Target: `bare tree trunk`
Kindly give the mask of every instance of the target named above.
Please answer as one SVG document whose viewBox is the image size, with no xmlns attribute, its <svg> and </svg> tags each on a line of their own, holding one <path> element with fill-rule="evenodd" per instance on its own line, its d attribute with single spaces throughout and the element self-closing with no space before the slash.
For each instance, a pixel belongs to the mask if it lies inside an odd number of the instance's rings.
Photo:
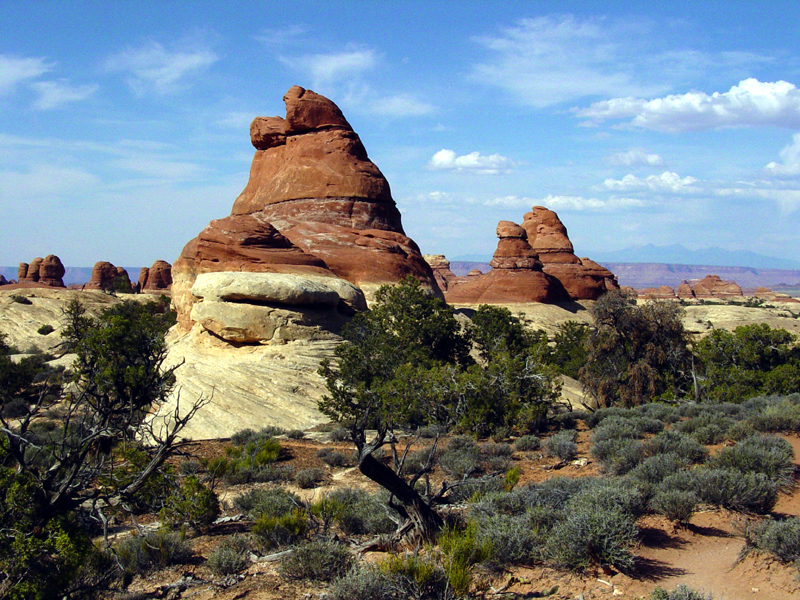
<svg viewBox="0 0 800 600">
<path fill-rule="evenodd" d="M 401 477 L 391 469 L 373 457 L 371 453 L 367 453 L 359 460 L 359 470 L 364 475 L 392 493 L 402 504 L 412 522 L 422 538 L 429 542 L 435 542 L 444 523 L 440 515 Z"/>
</svg>

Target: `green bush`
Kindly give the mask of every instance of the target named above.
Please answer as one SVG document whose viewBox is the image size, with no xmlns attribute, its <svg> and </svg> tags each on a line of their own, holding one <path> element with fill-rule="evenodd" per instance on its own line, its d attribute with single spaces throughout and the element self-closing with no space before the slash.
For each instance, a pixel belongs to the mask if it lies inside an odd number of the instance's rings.
<svg viewBox="0 0 800 600">
<path fill-rule="evenodd" d="M 500 514 L 489 514 L 473 511 L 478 528 L 480 539 L 491 548 L 488 560 L 499 569 L 509 565 L 530 565 L 541 558 L 548 534 L 555 524 L 563 518 L 562 513 L 549 507 L 535 506 L 518 515 Z"/>
<path fill-rule="evenodd" d="M 675 453 L 668 453 L 664 454 L 657 454 L 646 459 L 634 468 L 628 472 L 628 477 L 636 481 L 646 484 L 659 484 L 663 479 L 688 466 L 688 461 L 683 457 Z"/>
<path fill-rule="evenodd" d="M 573 460 L 577 454 L 578 447 L 575 441 L 578 432 L 574 430 L 562 430 L 546 439 L 543 444 L 545 449 L 550 455 L 555 456 L 564 461 Z"/>
<path fill-rule="evenodd" d="M 253 520 L 257 520 L 263 516 L 270 517 L 280 517 L 289 513 L 296 509 L 301 508 L 302 504 L 298 496 L 280 487 L 254 488 L 236 497 L 233 502 L 235 508 L 248 514 Z"/>
<path fill-rule="evenodd" d="M 184 478 L 179 489 L 168 497 L 164 507 L 161 512 L 161 517 L 163 521 L 173 527 L 187 523 L 196 530 L 203 532 L 207 531 L 220 514 L 220 507 L 218 498 L 215 492 L 201 484 L 196 476 L 191 475 Z"/>
<path fill-rule="evenodd" d="M 531 435 L 524 435 L 514 440 L 513 449 L 516 451 L 522 452 L 535 451 L 539 449 L 541 445 L 541 440 L 537 436 Z"/>
<path fill-rule="evenodd" d="M 321 469 L 315 468 L 311 468 L 307 469 L 302 469 L 295 474 L 295 482 L 297 486 L 303 489 L 307 489 L 316 487 L 325 479 L 325 474 Z"/>
<path fill-rule="evenodd" d="M 590 454 L 596 459 L 600 461 L 602 469 L 611 475 L 623 475 L 638 466 L 643 459 L 647 456 L 644 449 L 644 443 L 639 440 L 624 438 L 602 440 L 591 447 Z"/>
<path fill-rule="evenodd" d="M 154 532 L 141 535 L 129 535 L 115 545 L 114 551 L 125 575 L 130 576 L 145 573 L 172 565 L 186 563 L 192 556 L 192 551 L 183 534 L 160 529 Z"/>
<path fill-rule="evenodd" d="M 439 536 L 439 546 L 441 550 L 443 567 L 448 579 L 451 588 L 456 597 L 464 597 L 469 593 L 473 579 L 473 566 L 488 559 L 491 553 L 491 543 L 478 537 L 476 523 L 470 523 L 462 531 L 455 528 L 446 528 Z"/>
<path fill-rule="evenodd" d="M 693 491 L 704 502 L 735 511 L 747 513 L 769 513 L 777 501 L 777 486 L 764 474 L 751 472 L 743 473 L 739 470 L 702 468 L 691 471 L 683 471 L 666 478 L 662 483 L 661 490 L 676 489 L 686 491 Z"/>
<path fill-rule="evenodd" d="M 45 324 L 43 325 L 37 329 L 37 333 L 41 335 L 48 335 L 54 331 L 54 327 L 49 324 Z"/>
<path fill-rule="evenodd" d="M 663 515 L 669 519 L 686 525 L 690 520 L 700 499 L 693 491 L 669 490 L 660 490 L 650 500 L 649 507 L 655 512 Z"/>
<path fill-rule="evenodd" d="M 249 545 L 246 538 L 237 535 L 230 537 L 224 538 L 210 554 L 206 564 L 214 573 L 220 576 L 226 576 L 241 572 L 247 568 L 250 564 L 249 554 L 250 550 Z"/>
<path fill-rule="evenodd" d="M 440 456 L 438 460 L 441 467 L 452 477 L 459 480 L 467 477 L 478 470 L 480 459 L 480 451 L 478 445 L 472 440 L 464 436 L 453 437 L 446 449 Z"/>
<path fill-rule="evenodd" d="M 708 450 L 695 439 L 683 433 L 672 430 L 666 430 L 645 441 L 645 451 L 647 456 L 659 454 L 673 453 L 685 459 L 691 464 L 703 463 L 708 455 Z"/>
<path fill-rule="evenodd" d="M 287 579 L 302 579 L 328 582 L 336 578 L 344 576 L 350 571 L 355 561 L 350 551 L 340 543 L 327 540 L 313 541 L 298 546 L 287 556 L 282 560 L 279 569 L 280 574 Z"/>
<path fill-rule="evenodd" d="M 299 429 L 294 429 L 286 432 L 286 437 L 290 439 L 299 440 L 305 438 L 305 432 Z"/>
<path fill-rule="evenodd" d="M 347 466 L 350 461 L 344 453 L 329 447 L 321 448 L 317 453 L 317 457 L 321 459 L 325 464 L 331 467 L 342 467 Z"/>
<path fill-rule="evenodd" d="M 431 453 L 433 450 L 433 446 L 427 446 L 415 451 L 413 451 L 408 453 L 403 461 L 403 466 L 401 472 L 404 475 L 413 475 L 421 471 L 431 458 Z M 431 462 L 432 466 L 436 464 L 438 460 L 437 453 L 434 453 Z"/>
<path fill-rule="evenodd" d="M 660 587 L 656 587 L 650 594 L 649 600 L 713 600 L 713 595 L 700 592 L 692 589 L 683 584 L 679 584 L 672 592 L 668 591 Z"/>
<path fill-rule="evenodd" d="M 342 508 L 337 517 L 337 523 L 345 534 L 350 535 L 374 534 L 391 533 L 396 527 L 395 523 L 388 516 L 387 509 L 377 496 L 371 495 L 365 491 L 357 488 L 338 488 L 331 493 L 329 497 L 340 504 Z"/>
<path fill-rule="evenodd" d="M 397 592 L 397 598 L 412 598 L 446 600 L 449 582 L 442 566 L 429 555 L 406 552 L 402 554 L 392 554 L 378 565 L 382 576 L 392 583 Z"/>
<path fill-rule="evenodd" d="M 566 512 L 612 511 L 617 510 L 635 519 L 644 514 L 646 507 L 646 498 L 638 486 L 626 479 L 612 478 L 593 478 L 584 488 L 572 496 L 566 506 Z"/>
<path fill-rule="evenodd" d="M 398 586 L 392 577 L 385 574 L 377 567 L 373 565 L 358 565 L 352 569 L 344 576 L 334 580 L 330 588 L 330 600 L 394 600 L 399 597 L 397 593 Z M 418 596 L 407 595 L 406 598 L 413 598 Z"/>
<path fill-rule="evenodd" d="M 792 517 L 784 520 L 766 520 L 746 526 L 745 535 L 748 546 L 767 552 L 777 557 L 784 562 L 792 562 L 800 560 L 800 518 Z"/>
<path fill-rule="evenodd" d="M 722 449 L 708 463 L 708 467 L 727 469 L 734 469 L 742 472 L 762 473 L 775 483 L 779 489 L 784 490 L 788 489 L 794 485 L 794 454 L 791 444 L 784 439 L 776 436 L 754 435 L 739 441 L 736 445 Z"/>
<path fill-rule="evenodd" d="M 308 526 L 306 512 L 298 507 L 289 512 L 278 516 L 271 516 L 263 514 L 257 518 L 251 530 L 255 542 L 262 550 L 268 550 L 285 545 L 294 544 L 304 536 Z"/>
</svg>

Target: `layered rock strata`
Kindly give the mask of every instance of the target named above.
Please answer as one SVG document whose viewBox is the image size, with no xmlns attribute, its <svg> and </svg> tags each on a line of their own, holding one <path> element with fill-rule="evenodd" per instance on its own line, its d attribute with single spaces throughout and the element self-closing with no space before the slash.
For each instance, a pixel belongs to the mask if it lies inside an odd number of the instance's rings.
<svg viewBox="0 0 800 600">
<path fill-rule="evenodd" d="M 192 292 L 196 281 L 203 273 L 227 272 L 270 273 L 298 277 L 297 285 L 304 285 L 302 278 L 325 279 L 332 288 L 344 289 L 336 280 L 340 278 L 362 289 L 368 296 L 381 285 L 399 281 L 411 274 L 433 293 L 439 293 L 433 273 L 414 242 L 404 234 L 399 212 L 391 195 L 388 183 L 376 165 L 370 161 L 362 143 L 337 106 L 331 100 L 295 85 L 285 94 L 286 117 L 258 117 L 251 124 L 251 141 L 256 150 L 247 185 L 234 203 L 230 216 L 214 221 L 186 246 L 172 268 L 172 296 L 181 326 L 187 330 L 195 323 L 193 306 L 201 299 Z M 349 291 L 337 304 L 340 313 L 345 314 L 363 304 L 363 298 L 356 300 Z"/>
</svg>

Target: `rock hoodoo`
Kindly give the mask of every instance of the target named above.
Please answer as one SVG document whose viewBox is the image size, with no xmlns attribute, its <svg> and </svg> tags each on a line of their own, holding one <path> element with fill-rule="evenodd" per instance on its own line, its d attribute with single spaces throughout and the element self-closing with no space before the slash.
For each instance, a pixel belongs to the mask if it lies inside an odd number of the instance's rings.
<svg viewBox="0 0 800 600">
<path fill-rule="evenodd" d="M 431 268 L 437 284 L 442 292 L 446 292 L 451 282 L 455 281 L 457 277 L 450 269 L 450 263 L 444 255 L 424 255 L 423 257 Z"/>
<path fill-rule="evenodd" d="M 554 302 L 565 300 L 569 298 L 561 283 L 555 278 L 545 273 L 537 254 L 528 243 L 526 230 L 512 221 L 500 221 L 497 228 L 498 245 L 491 262 L 492 270 L 486 274 L 469 275 L 465 278 L 459 278 L 450 285 L 445 295 L 448 302 L 459 303 L 509 303 Z"/>
<path fill-rule="evenodd" d="M 30 264 L 26 263 L 20 263 L 18 270 L 18 284 L 25 287 L 57 287 L 61 288 L 65 287 L 63 280 L 65 272 L 65 268 L 58 256 L 54 255 L 49 255 L 44 258 L 38 257 L 33 260 Z"/>
<path fill-rule="evenodd" d="M 525 215 L 522 225 L 509 221 L 500 221 L 497 228 L 498 246 L 490 265 L 493 269 L 487 274 L 470 274 L 466 277 L 452 277 L 444 289 L 445 297 L 449 302 L 462 303 L 547 302 L 590 299 L 594 300 L 610 289 L 619 289 L 616 277 L 608 270 L 591 260 L 577 257 L 564 225 L 554 211 L 538 206 Z M 434 273 L 441 272 L 442 260 L 433 261 Z"/>
<path fill-rule="evenodd" d="M 704 278 L 696 283 L 692 286 L 694 293 L 697 298 L 725 298 L 740 297 L 744 295 L 741 288 L 735 281 L 724 281 L 717 275 L 708 275 Z"/>
<path fill-rule="evenodd" d="M 128 273 L 124 268 L 115 266 L 111 263 L 106 261 L 100 261 L 94 264 L 90 281 L 83 288 L 91 290 L 114 291 L 128 293 L 132 292 L 132 285 Z"/>
<path fill-rule="evenodd" d="M 161 260 L 156 260 L 150 268 L 144 267 L 140 270 L 138 282 L 140 292 L 162 292 L 170 289 L 172 282 L 171 270 L 172 266 L 168 262 Z"/>
<path fill-rule="evenodd" d="M 296 285 L 307 288 L 309 280 L 340 293 L 338 310 L 346 313 L 364 305 L 363 296 L 353 291 L 361 288 L 368 296 L 382 284 L 396 282 L 411 274 L 433 292 L 439 293 L 434 276 L 413 240 L 405 235 L 388 183 L 378 168 L 368 157 L 361 141 L 333 101 L 296 85 L 285 94 L 286 117 L 256 117 L 251 126 L 251 141 L 256 149 L 247 186 L 235 201 L 230 216 L 212 222 L 185 247 L 172 269 L 172 296 L 181 326 L 188 330 L 206 308 L 196 308 L 198 302 L 209 302 L 194 286 L 199 277 L 206 273 L 260 273 L 263 281 L 283 282 L 294 276 Z M 259 296 L 248 301 L 293 307 L 292 300 L 270 300 Z M 286 317 L 303 326 L 310 317 Z"/>
</svg>

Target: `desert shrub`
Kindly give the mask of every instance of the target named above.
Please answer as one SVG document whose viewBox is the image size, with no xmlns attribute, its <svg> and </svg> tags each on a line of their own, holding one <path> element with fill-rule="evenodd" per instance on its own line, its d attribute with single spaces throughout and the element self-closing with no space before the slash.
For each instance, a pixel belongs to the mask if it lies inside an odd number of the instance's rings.
<svg viewBox="0 0 800 600">
<path fill-rule="evenodd" d="M 586 425 L 590 428 L 595 428 L 607 418 L 614 416 L 625 418 L 631 417 L 634 413 L 630 409 L 619 407 L 609 407 L 605 408 L 601 408 L 591 413 L 585 420 Z"/>
<path fill-rule="evenodd" d="M 628 477 L 634 480 L 647 484 L 657 484 L 670 475 L 688 466 L 688 461 L 683 457 L 675 453 L 668 453 L 664 454 L 657 454 L 646 459 L 634 468 L 628 472 Z"/>
<path fill-rule="evenodd" d="M 290 512 L 277 517 L 263 514 L 256 520 L 251 530 L 254 541 L 262 550 L 269 550 L 281 546 L 295 543 L 304 536 L 307 530 L 307 516 L 305 511 L 299 508 L 295 508 Z"/>
<path fill-rule="evenodd" d="M 506 443 L 495 443 L 484 443 L 479 445 L 480 453 L 486 456 L 510 457 L 513 452 L 511 445 Z"/>
<path fill-rule="evenodd" d="M 193 459 L 190 459 L 182 461 L 178 464 L 177 470 L 178 474 L 182 476 L 194 475 L 195 476 L 199 475 L 203 469 L 203 464 L 199 460 Z"/>
<path fill-rule="evenodd" d="M 114 551 L 125 575 L 129 576 L 145 573 L 171 565 L 184 563 L 190 559 L 192 555 L 191 549 L 184 536 L 179 533 L 160 529 L 154 532 L 141 535 L 129 535 L 115 545 Z"/>
<path fill-rule="evenodd" d="M 280 574 L 287 579 L 304 579 L 328 582 L 338 577 L 344 576 L 352 567 L 354 563 L 354 557 L 346 547 L 340 543 L 328 540 L 318 540 L 299 545 L 287 556 L 282 560 L 279 569 Z"/>
<path fill-rule="evenodd" d="M 509 470 L 512 464 L 512 458 L 505 456 L 491 455 L 493 456 L 486 456 L 483 461 L 484 469 L 489 473 L 505 472 Z"/>
<path fill-rule="evenodd" d="M 301 489 L 307 489 L 315 487 L 324 480 L 325 474 L 321 469 L 315 468 L 310 468 L 308 469 L 302 469 L 295 474 L 295 482 Z"/>
<path fill-rule="evenodd" d="M 247 429 L 236 433 L 231 438 L 233 445 L 225 449 L 225 457 L 217 457 L 209 461 L 207 465 L 207 470 L 215 476 L 221 477 L 230 484 L 237 484 L 255 481 L 265 481 L 268 471 L 266 467 L 281 458 L 283 452 L 279 442 L 273 437 L 279 429 L 274 427 L 267 427 L 257 432 L 251 429 Z"/>
<path fill-rule="evenodd" d="M 656 587 L 649 596 L 649 600 L 713 600 L 713 595 L 700 592 L 688 587 L 684 584 L 680 584 L 672 591 L 668 591 L 660 587 Z"/>
<path fill-rule="evenodd" d="M 412 475 L 421 471 L 427 463 L 433 450 L 433 446 L 427 446 L 415 451 L 413 451 L 408 453 L 403 461 L 402 474 L 407 475 Z M 434 454 L 432 465 L 436 464 L 437 458 Z"/>
<path fill-rule="evenodd" d="M 645 449 L 646 455 L 650 456 L 658 454 L 673 453 L 687 460 L 691 464 L 702 463 L 706 458 L 708 454 L 708 450 L 696 440 L 689 436 L 680 432 L 672 430 L 667 430 L 645 441 Z"/>
<path fill-rule="evenodd" d="M 218 498 L 215 492 L 202 484 L 196 476 L 191 475 L 184 478 L 178 490 L 166 498 L 165 505 L 160 514 L 163 521 L 173 527 L 187 523 L 193 528 L 199 531 L 206 531 L 220 514 L 220 507 Z"/>
<path fill-rule="evenodd" d="M 800 430 L 800 404 L 792 397 L 796 395 L 784 397 L 778 397 L 749 417 L 748 422 L 752 428 L 758 431 L 765 432 L 795 431 Z"/>
<path fill-rule="evenodd" d="M 294 429 L 286 432 L 287 438 L 297 440 L 305 438 L 305 432 L 299 429 Z"/>
<path fill-rule="evenodd" d="M 11 300 L 15 303 L 26 305 L 31 305 L 32 301 L 28 298 L 24 296 L 18 295 L 14 295 L 10 296 Z"/>
<path fill-rule="evenodd" d="M 480 539 L 491 548 L 488 561 L 498 567 L 510 565 L 530 565 L 540 557 L 549 532 L 562 518 L 561 512 L 547 507 L 533 507 L 520 514 L 515 515 L 503 514 L 489 514 L 473 511 L 478 528 Z"/>
<path fill-rule="evenodd" d="M 337 523 L 345 534 L 352 535 L 391 533 L 395 528 L 395 523 L 389 518 L 386 508 L 377 496 L 371 495 L 365 491 L 357 488 L 338 488 L 330 493 L 329 498 L 339 504 L 341 508 L 336 518 Z"/>
<path fill-rule="evenodd" d="M 439 456 L 439 464 L 448 474 L 456 479 L 462 479 L 477 471 L 479 466 L 480 456 L 480 451 L 478 445 L 472 440 L 464 435 L 452 438 L 445 451 Z"/>
<path fill-rule="evenodd" d="M 234 507 L 238 510 L 245 512 L 255 521 L 263 516 L 272 517 L 279 517 L 289 513 L 302 506 L 300 499 L 294 494 L 278 486 L 250 490 L 240 495 L 233 500 Z"/>
<path fill-rule="evenodd" d="M 777 500 L 777 490 L 775 484 L 764 474 L 751 472 L 743 473 L 737 470 L 729 469 L 699 469 L 691 472 L 691 488 L 704 502 L 739 512 L 745 512 L 766 513 L 771 511 Z M 666 489 L 676 476 L 674 475 L 664 480 L 663 484 Z"/>
<path fill-rule="evenodd" d="M 630 550 L 638 533 L 633 517 L 619 510 L 598 511 L 591 507 L 582 507 L 578 510 L 566 511 L 564 520 L 554 526 L 547 539 L 545 550 L 545 558 L 557 567 L 581 571 L 587 569 L 595 562 L 601 565 L 609 565 L 623 571 L 632 568 L 634 564 L 634 557 Z"/>
<path fill-rule="evenodd" d="M 790 442 L 776 436 L 754 435 L 739 441 L 735 446 L 724 448 L 708 462 L 709 467 L 725 469 L 733 469 L 743 472 L 762 473 L 768 477 L 781 489 L 787 489 L 794 484 L 794 466 L 793 462 L 794 454 Z"/>
<path fill-rule="evenodd" d="M 491 543 L 478 537 L 476 523 L 470 523 L 462 531 L 455 528 L 446 528 L 439 536 L 439 546 L 441 550 L 443 567 L 448 579 L 451 588 L 456 597 L 463 597 L 467 595 L 472 585 L 473 577 L 473 566 L 489 558 L 491 551 Z"/>
<path fill-rule="evenodd" d="M 523 435 L 515 440 L 513 446 L 513 450 L 523 452 L 539 450 L 541 444 L 541 440 L 537 436 L 531 435 Z"/>
<path fill-rule="evenodd" d="M 574 430 L 563 430 L 553 435 L 545 440 L 543 445 L 548 454 L 555 456 L 564 461 L 573 460 L 577 454 L 578 447 L 575 441 L 578 433 Z"/>
<path fill-rule="evenodd" d="M 669 519 L 681 523 L 688 523 L 700 499 L 693 491 L 669 490 L 659 490 L 651 499 L 649 505 L 650 509 L 659 514 L 663 515 Z"/>
<path fill-rule="evenodd" d="M 49 324 L 45 324 L 43 325 L 37 329 L 37 333 L 41 335 L 48 335 L 54 331 L 54 327 Z"/>
<path fill-rule="evenodd" d="M 488 515 L 499 514 L 518 515 L 522 514 L 532 507 L 542 507 L 557 510 L 562 510 L 573 496 L 593 483 L 591 478 L 577 478 L 555 477 L 536 484 L 528 484 L 517 487 L 509 493 L 502 493 L 488 494 L 479 504 L 474 507 L 473 511 L 484 513 Z"/>
<path fill-rule="evenodd" d="M 481 477 L 469 478 L 462 481 L 449 492 L 448 498 L 453 502 L 474 502 L 479 501 L 489 494 L 501 492 L 504 490 L 504 478 L 493 475 L 488 475 Z"/>
<path fill-rule="evenodd" d="M 206 564 L 214 573 L 220 576 L 225 576 L 234 574 L 242 571 L 248 567 L 250 563 L 249 554 L 250 550 L 249 545 L 245 537 L 237 535 L 224 538 L 210 554 Z"/>
<path fill-rule="evenodd" d="M 398 587 L 392 578 L 381 572 L 379 568 L 373 565 L 358 565 L 352 569 L 344 576 L 334 580 L 330 588 L 329 594 L 330 600 L 393 600 L 398 597 L 396 591 Z M 410 598 L 414 596 L 405 596 Z"/>
<path fill-rule="evenodd" d="M 342 427 L 337 427 L 330 432 L 330 437 L 331 441 L 337 442 L 341 442 L 350 441 L 351 438 L 349 429 Z"/>
<path fill-rule="evenodd" d="M 612 478 L 593 478 L 590 483 L 572 497 L 567 504 L 565 511 L 570 512 L 613 511 L 617 510 L 635 519 L 643 514 L 646 509 L 646 500 L 641 490 L 633 483 L 626 479 Z"/>
<path fill-rule="evenodd" d="M 792 517 L 784 520 L 766 520 L 753 524 L 747 524 L 745 531 L 745 536 L 748 546 L 772 554 L 784 562 L 793 562 L 800 559 L 800 518 Z"/>
<path fill-rule="evenodd" d="M 593 444 L 590 450 L 590 454 L 601 463 L 602 469 L 610 474 L 619 475 L 625 474 L 637 466 L 646 456 L 643 442 L 639 440 L 626 438 L 611 438 Z"/>
<path fill-rule="evenodd" d="M 406 552 L 402 554 L 393 554 L 379 564 L 381 575 L 391 581 L 397 592 L 397 598 L 442 599 L 447 598 L 448 583 L 447 576 L 442 567 L 432 556 Z"/>
<path fill-rule="evenodd" d="M 331 467 L 342 467 L 347 466 L 349 462 L 348 458 L 344 453 L 329 447 L 321 448 L 317 453 L 317 457 L 321 459 L 325 464 Z"/>
<path fill-rule="evenodd" d="M 654 419 L 661 421 L 663 423 L 673 423 L 679 420 L 681 416 L 677 407 L 660 402 L 653 402 L 640 405 L 633 409 L 636 413 Z"/>
<path fill-rule="evenodd" d="M 442 427 L 441 425 L 435 424 L 424 426 L 418 428 L 417 432 L 420 437 L 426 439 L 433 439 L 439 437 L 443 435 L 447 432 L 446 428 Z"/>
</svg>

